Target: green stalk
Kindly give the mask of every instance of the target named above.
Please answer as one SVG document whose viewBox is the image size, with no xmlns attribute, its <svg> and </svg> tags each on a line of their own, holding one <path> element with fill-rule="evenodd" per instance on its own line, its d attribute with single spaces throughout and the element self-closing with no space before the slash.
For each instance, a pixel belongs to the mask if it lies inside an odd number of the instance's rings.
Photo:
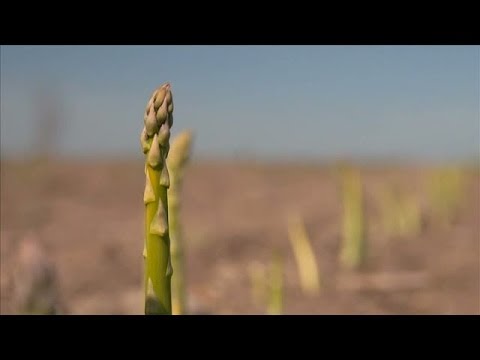
<svg viewBox="0 0 480 360">
<path fill-rule="evenodd" d="M 283 294 L 283 286 L 284 288 L 283 279 L 284 274 L 283 267 L 283 257 L 279 251 L 274 251 L 273 257 L 270 269 L 269 280 L 270 280 L 269 287 L 269 299 L 268 304 L 267 313 L 271 315 L 281 315 L 283 312 L 283 301 L 284 303 Z"/>
<path fill-rule="evenodd" d="M 365 263 L 367 249 L 366 236 L 366 224 L 364 210 L 363 189 L 360 175 L 352 169 L 345 168 L 342 172 L 343 219 L 343 233 L 340 256 L 341 265 L 345 268 L 350 269 L 357 269 Z"/>
<path fill-rule="evenodd" d="M 321 284 L 320 276 L 314 251 L 305 226 L 300 215 L 296 214 L 297 215 L 291 215 L 288 219 L 288 234 L 289 240 L 292 246 L 299 274 L 301 287 L 303 292 L 310 295 L 314 295 L 319 293 Z"/>
<path fill-rule="evenodd" d="M 417 200 L 412 194 L 408 194 L 404 191 L 386 185 L 382 192 L 380 192 L 380 199 L 381 215 L 383 219 L 383 226 L 388 236 L 415 236 L 420 235 L 422 223 L 422 214 L 420 205 Z"/>
<path fill-rule="evenodd" d="M 169 84 L 167 83 L 156 89 L 146 107 L 144 118 L 144 128 L 141 135 L 141 143 L 145 159 L 145 168 L 146 182 L 144 194 L 145 214 L 145 239 L 143 256 L 145 261 L 144 281 L 145 293 L 145 315 L 172 315 L 171 296 L 171 278 L 173 271 L 170 259 L 170 244 L 168 224 L 168 209 L 167 190 L 170 185 L 169 175 L 166 160 L 169 150 L 170 129 L 173 123 L 173 102 Z"/>
<path fill-rule="evenodd" d="M 248 271 L 250 279 L 251 285 L 251 297 L 254 304 L 258 305 L 262 305 L 265 303 L 265 299 L 267 287 L 267 280 L 265 270 L 261 263 L 256 262 L 248 264 Z"/>
<path fill-rule="evenodd" d="M 436 219 L 445 226 L 447 226 L 455 220 L 456 213 L 460 208 L 461 203 L 464 199 L 465 193 L 465 177 L 460 168 L 451 167 L 435 170 L 429 177 L 428 192 L 431 210 Z"/>
<path fill-rule="evenodd" d="M 186 313 L 186 305 L 187 301 L 186 297 L 185 282 L 184 250 L 182 232 L 180 220 L 180 197 L 184 171 L 189 159 L 192 145 L 192 132 L 187 130 L 182 132 L 173 140 L 170 153 L 167 162 L 170 173 L 170 187 L 168 191 L 169 230 L 171 242 L 171 248 L 172 264 L 175 269 L 175 273 L 172 278 L 172 307 L 173 315 L 181 315 Z"/>
</svg>

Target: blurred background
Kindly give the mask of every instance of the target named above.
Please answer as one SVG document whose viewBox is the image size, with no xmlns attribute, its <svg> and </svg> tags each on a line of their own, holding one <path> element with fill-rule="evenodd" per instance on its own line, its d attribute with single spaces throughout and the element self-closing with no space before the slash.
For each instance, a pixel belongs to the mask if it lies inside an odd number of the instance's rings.
<svg viewBox="0 0 480 360">
<path fill-rule="evenodd" d="M 2 314 L 41 312 L 68 314 L 142 314 L 144 160 L 140 145 L 144 109 L 154 89 L 166 81 L 171 83 L 175 106 L 172 138 L 189 129 L 194 138 L 179 193 L 181 230 L 186 304 L 183 314 L 480 314 L 480 46 L 0 46 L 1 181 L 0 310 Z"/>
</svg>

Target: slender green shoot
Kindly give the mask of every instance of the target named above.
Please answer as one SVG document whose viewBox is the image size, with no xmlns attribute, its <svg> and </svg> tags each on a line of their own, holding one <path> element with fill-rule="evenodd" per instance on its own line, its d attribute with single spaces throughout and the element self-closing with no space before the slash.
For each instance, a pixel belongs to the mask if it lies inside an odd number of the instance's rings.
<svg viewBox="0 0 480 360">
<path fill-rule="evenodd" d="M 180 210 L 180 205 L 181 191 L 185 170 L 190 157 L 193 136 L 191 131 L 187 130 L 180 133 L 173 139 L 169 156 L 167 160 L 170 176 L 170 187 L 168 191 L 169 234 L 170 232 L 171 247 L 172 265 L 175 271 L 172 277 L 172 307 L 173 315 L 181 315 L 187 312 L 186 308 L 187 300 L 184 249 L 183 232 L 181 227 Z"/>
<path fill-rule="evenodd" d="M 144 277 L 145 299 L 145 315 L 172 315 L 171 296 L 171 278 L 173 271 L 170 256 L 170 243 L 168 221 L 168 207 L 167 190 L 170 185 L 170 178 L 166 162 L 169 150 L 170 130 L 173 124 L 173 101 L 169 82 L 155 90 L 147 105 L 144 116 L 144 127 L 140 138 L 143 152 L 145 156 L 145 172 L 146 180 L 144 193 L 145 215 L 145 227 L 144 254 L 145 266 Z"/>
<path fill-rule="evenodd" d="M 343 268 L 351 270 L 358 269 L 364 264 L 367 254 L 366 223 L 364 210 L 363 187 L 360 174 L 352 168 L 347 167 L 342 170 L 342 192 L 343 214 L 343 227 L 342 240 L 340 254 L 340 262 Z"/>
<path fill-rule="evenodd" d="M 271 315 L 280 315 L 283 313 L 284 301 L 284 261 L 283 257 L 279 251 L 274 251 L 273 257 L 269 273 L 269 293 L 268 300 L 267 313 Z"/>
<path fill-rule="evenodd" d="M 314 295 L 320 293 L 321 283 L 320 276 L 314 251 L 306 229 L 302 219 L 299 215 L 291 215 L 288 220 L 288 229 L 289 239 L 293 249 L 299 274 L 301 287 L 303 292 L 310 295 Z"/>
</svg>

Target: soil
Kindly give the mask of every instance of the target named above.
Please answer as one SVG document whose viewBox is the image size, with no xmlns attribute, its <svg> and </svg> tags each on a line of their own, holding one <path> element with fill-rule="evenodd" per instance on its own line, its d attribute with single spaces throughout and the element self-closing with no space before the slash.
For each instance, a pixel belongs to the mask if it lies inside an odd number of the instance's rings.
<svg viewBox="0 0 480 360">
<path fill-rule="evenodd" d="M 403 167 L 362 167 L 361 173 L 364 180 L 368 229 L 368 257 L 364 268 L 355 272 L 339 269 L 338 258 L 341 235 L 341 200 L 333 167 L 296 164 L 259 164 L 243 162 L 193 161 L 188 168 L 183 189 L 181 211 L 184 234 L 190 313 L 215 314 L 262 314 L 266 312 L 266 302 L 253 299 L 250 271 L 252 264 L 267 268 L 276 249 L 284 256 L 284 314 L 480 314 L 480 174 L 470 170 L 465 191 L 466 196 L 452 223 L 439 222 L 430 210 L 424 184 L 429 168 Z M 79 160 L 74 162 L 58 161 L 35 163 L 1 161 L 1 285 L 1 314 L 16 313 L 10 282 L 19 241 L 29 234 L 34 234 L 46 248 L 57 270 L 59 292 L 67 314 L 143 314 L 142 272 L 143 268 L 143 200 L 144 175 L 142 160 L 123 162 Z M 420 234 L 408 236 L 390 236 L 382 226 L 377 191 L 386 183 L 391 183 L 415 195 L 422 208 L 423 224 Z M 301 213 L 316 256 L 323 284 L 319 294 L 309 295 L 302 292 L 296 264 L 287 233 L 287 216 L 292 213 Z"/>
</svg>

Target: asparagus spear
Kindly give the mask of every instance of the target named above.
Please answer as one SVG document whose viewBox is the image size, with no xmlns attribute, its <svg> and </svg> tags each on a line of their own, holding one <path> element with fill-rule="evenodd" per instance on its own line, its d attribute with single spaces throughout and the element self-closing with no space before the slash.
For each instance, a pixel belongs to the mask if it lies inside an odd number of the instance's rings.
<svg viewBox="0 0 480 360">
<path fill-rule="evenodd" d="M 253 262 L 248 265 L 248 271 L 251 284 L 251 295 L 253 303 L 257 305 L 262 305 L 265 301 L 267 293 L 267 284 L 268 286 L 267 278 L 266 269 L 264 268 L 262 263 L 257 262 Z"/>
<path fill-rule="evenodd" d="M 460 208 L 461 203 L 464 199 L 466 182 L 465 175 L 459 168 L 451 167 L 440 169 L 438 169 L 429 175 L 428 182 L 428 192 L 431 211 L 436 218 L 437 221 L 445 226 L 453 223 L 457 212 Z"/>
<path fill-rule="evenodd" d="M 267 313 L 271 315 L 280 315 L 283 313 L 284 301 L 284 260 L 282 255 L 280 251 L 276 249 L 273 254 L 272 261 L 270 265 L 269 278 L 269 295 Z"/>
<path fill-rule="evenodd" d="M 341 265 L 345 268 L 350 269 L 357 269 L 363 265 L 367 254 L 366 223 L 364 212 L 363 187 L 360 174 L 351 168 L 344 168 L 342 172 L 343 219 L 343 235 L 341 247 L 340 258 Z"/>
<path fill-rule="evenodd" d="M 170 153 L 167 162 L 170 173 L 170 187 L 168 191 L 169 230 L 171 242 L 171 248 L 172 264 L 175 272 L 172 278 L 172 310 L 174 315 L 178 315 L 185 314 L 187 301 L 185 287 L 184 254 L 182 234 L 180 220 L 180 194 L 185 168 L 189 160 L 192 144 L 192 131 L 186 130 L 177 135 L 172 143 Z"/>
<path fill-rule="evenodd" d="M 299 214 L 292 214 L 288 219 L 288 231 L 289 239 L 293 249 L 300 278 L 300 282 L 303 292 L 310 295 L 314 295 L 320 293 L 321 280 L 314 251 L 306 229 L 301 217 Z"/>
<path fill-rule="evenodd" d="M 154 91 L 146 107 L 144 117 L 144 127 L 141 134 L 141 143 L 143 152 L 145 156 L 145 171 L 146 181 L 144 193 L 145 215 L 145 240 L 143 253 L 145 261 L 144 283 L 145 289 L 145 314 L 172 314 L 171 299 L 171 278 L 173 271 L 170 258 L 170 244 L 168 224 L 168 211 L 167 190 L 170 185 L 170 180 L 166 160 L 169 150 L 170 129 L 173 123 L 173 101 L 169 83 L 165 83 Z"/>
</svg>

